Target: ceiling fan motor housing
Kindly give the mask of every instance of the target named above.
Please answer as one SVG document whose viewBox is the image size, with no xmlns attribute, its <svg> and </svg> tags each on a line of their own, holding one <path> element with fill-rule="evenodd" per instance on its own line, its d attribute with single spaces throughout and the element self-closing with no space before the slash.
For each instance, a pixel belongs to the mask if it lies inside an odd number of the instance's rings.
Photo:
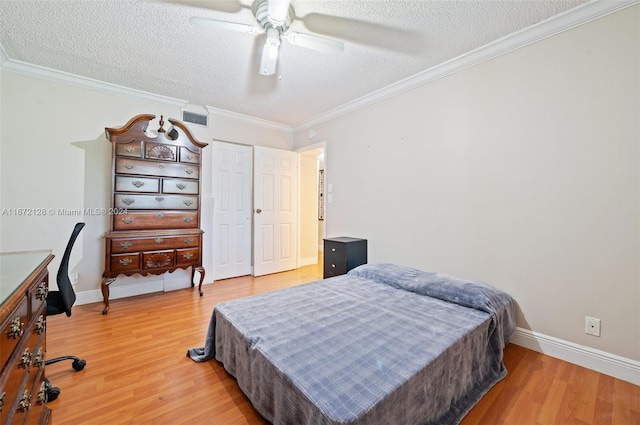
<svg viewBox="0 0 640 425">
<path fill-rule="evenodd" d="M 262 28 L 266 31 L 270 28 L 276 28 L 282 35 L 290 26 L 292 21 L 295 17 L 295 11 L 289 2 L 286 15 L 283 20 L 278 19 L 278 17 L 270 17 L 269 12 L 269 0 L 256 0 L 252 6 L 252 10 L 255 17 L 261 28 Z"/>
</svg>

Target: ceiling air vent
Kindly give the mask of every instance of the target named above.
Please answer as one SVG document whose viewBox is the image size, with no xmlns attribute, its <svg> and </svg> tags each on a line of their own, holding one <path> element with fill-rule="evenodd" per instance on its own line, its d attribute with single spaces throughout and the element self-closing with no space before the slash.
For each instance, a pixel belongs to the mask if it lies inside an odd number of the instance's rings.
<svg viewBox="0 0 640 425">
<path fill-rule="evenodd" d="M 207 127 L 208 123 L 208 115 L 204 114 L 199 114 L 194 112 L 183 110 L 182 121 L 185 122 L 199 125 Z"/>
</svg>

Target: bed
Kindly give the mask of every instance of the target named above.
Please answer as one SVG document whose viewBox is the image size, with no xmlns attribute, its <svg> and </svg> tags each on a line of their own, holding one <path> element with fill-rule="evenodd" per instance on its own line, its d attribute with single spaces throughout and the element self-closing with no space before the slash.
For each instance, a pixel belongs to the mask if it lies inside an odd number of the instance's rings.
<svg viewBox="0 0 640 425">
<path fill-rule="evenodd" d="M 261 416 L 274 424 L 336 425 L 341 424 L 407 425 L 458 424 L 487 391 L 507 374 L 502 359 L 503 348 L 515 329 L 515 302 L 509 295 L 485 283 L 391 264 L 371 264 L 360 266 L 341 276 L 221 303 L 214 308 L 204 347 L 190 348 L 186 354 L 198 363 L 216 358 L 235 379 Z"/>
</svg>

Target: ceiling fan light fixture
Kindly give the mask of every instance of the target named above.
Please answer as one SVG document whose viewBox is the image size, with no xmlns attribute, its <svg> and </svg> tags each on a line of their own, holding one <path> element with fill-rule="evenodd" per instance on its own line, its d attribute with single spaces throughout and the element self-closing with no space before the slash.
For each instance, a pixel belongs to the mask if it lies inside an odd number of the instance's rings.
<svg viewBox="0 0 640 425">
<path fill-rule="evenodd" d="M 267 38 L 263 49 L 260 70 L 261 75 L 273 75 L 276 71 L 279 53 L 280 41 L 280 34 L 278 30 L 273 28 L 267 29 Z"/>
</svg>

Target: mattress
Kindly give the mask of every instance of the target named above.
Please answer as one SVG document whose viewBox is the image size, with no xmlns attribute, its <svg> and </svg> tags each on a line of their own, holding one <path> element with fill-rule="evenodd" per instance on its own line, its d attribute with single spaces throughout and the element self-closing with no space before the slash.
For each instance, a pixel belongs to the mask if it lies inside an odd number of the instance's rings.
<svg viewBox="0 0 640 425">
<path fill-rule="evenodd" d="M 361 424 L 400 425 L 457 424 L 491 387 L 506 375 L 502 357 L 503 348 L 515 329 L 515 302 L 509 295 L 485 283 L 391 264 L 362 265 L 345 275 L 218 304 L 212 314 L 205 345 L 187 350 L 193 361 L 207 361 L 216 358 L 232 376 L 260 414 L 274 424 L 312 424 L 316 425 Z"/>
</svg>

